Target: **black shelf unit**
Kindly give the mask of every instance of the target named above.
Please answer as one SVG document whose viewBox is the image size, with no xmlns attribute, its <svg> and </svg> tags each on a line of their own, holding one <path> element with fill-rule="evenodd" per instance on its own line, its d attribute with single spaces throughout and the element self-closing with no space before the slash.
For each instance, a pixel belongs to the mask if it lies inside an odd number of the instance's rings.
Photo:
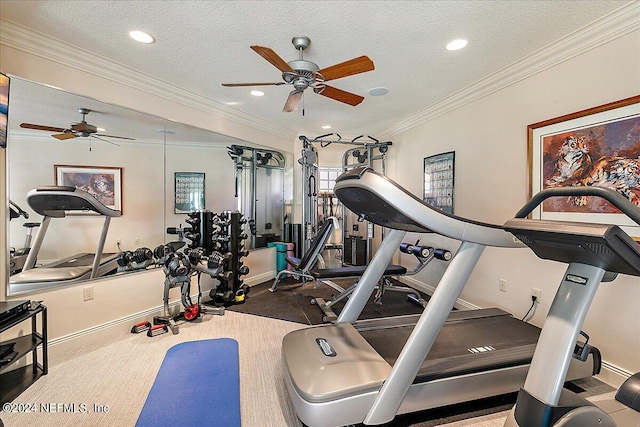
<svg viewBox="0 0 640 427">
<path fill-rule="evenodd" d="M 47 324 L 46 306 L 41 304 L 19 315 L 0 322 L 0 333 L 19 325 L 31 318 L 31 334 L 0 342 L 0 344 L 14 344 L 14 350 L 17 354 L 11 362 L 4 366 L 0 372 L 8 371 L 0 374 L 0 405 L 12 401 L 39 378 L 48 373 Z M 32 354 L 32 364 L 13 370 L 8 370 L 10 366 L 30 353 Z M 37 314 L 41 314 L 41 330 L 37 330 Z M 37 354 L 39 346 L 42 346 L 42 359 L 40 362 Z"/>
</svg>

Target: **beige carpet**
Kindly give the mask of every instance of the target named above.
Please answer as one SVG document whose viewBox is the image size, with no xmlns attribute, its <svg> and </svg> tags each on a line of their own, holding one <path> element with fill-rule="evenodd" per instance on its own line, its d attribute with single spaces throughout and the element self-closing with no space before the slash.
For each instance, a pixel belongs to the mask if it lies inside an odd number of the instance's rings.
<svg viewBox="0 0 640 427">
<path fill-rule="evenodd" d="M 110 337 L 51 360 L 49 374 L 41 378 L 16 399 L 13 403 L 45 404 L 52 403 L 86 405 L 90 413 L 34 413 L 12 414 L 2 413 L 0 417 L 7 427 L 118 426 L 123 427 L 135 424 L 167 350 L 179 342 L 222 337 L 234 338 L 239 342 L 242 425 L 260 427 L 300 426 L 293 409 L 289 407 L 283 377 L 281 354 L 281 341 L 285 334 L 304 325 L 227 311 L 224 316 L 205 315 L 200 322 L 181 324 L 179 335 L 166 334 L 149 339 L 145 334 L 134 335 L 126 331 L 117 336 Z M 215 419 L 216 403 L 212 401 L 211 406 L 203 409 L 184 425 L 198 425 L 199 419 Z M 93 413 L 94 405 L 108 406 L 108 413 Z M 215 381 L 215 378 L 191 378 L 190 381 Z M 211 360 L 215 360 L 217 354 L 210 354 Z"/>
<path fill-rule="evenodd" d="M 239 342 L 240 372 L 241 418 L 243 427 L 298 427 L 302 425 L 292 409 L 283 380 L 281 349 L 282 338 L 286 333 L 308 326 L 290 322 L 228 311 L 222 316 L 205 315 L 200 322 L 181 324 L 179 335 L 166 334 L 149 339 L 145 334 L 133 335 L 126 330 L 56 357 L 50 361 L 49 374 L 40 379 L 13 402 L 28 403 L 38 409 L 41 404 L 60 404 L 58 413 L 0 413 L 0 417 L 7 427 L 120 426 L 134 426 L 167 350 L 172 346 L 180 342 L 221 337 L 233 338 Z M 501 427 L 508 413 L 502 412 L 459 421 L 441 424 L 430 422 L 409 425 L 445 425 L 449 427 Z M 217 408 L 213 400 L 209 407 L 204 407 L 183 425 L 199 425 L 201 419 L 215 420 Z M 73 413 L 63 411 L 63 404 L 75 404 L 78 409 L 86 407 L 87 412 Z M 595 399 L 603 398 L 602 393 L 610 394 L 611 387 L 603 385 Z M 215 378 L 191 378 L 184 381 L 215 381 Z M 94 412 L 95 406 L 108 408 L 108 412 Z M 215 360 L 217 354 L 210 354 L 211 360 Z"/>
</svg>

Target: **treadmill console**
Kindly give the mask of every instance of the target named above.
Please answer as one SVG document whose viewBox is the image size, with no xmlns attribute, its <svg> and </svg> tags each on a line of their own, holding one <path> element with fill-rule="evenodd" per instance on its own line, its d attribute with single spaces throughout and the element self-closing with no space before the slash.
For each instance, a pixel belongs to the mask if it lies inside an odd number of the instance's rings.
<svg viewBox="0 0 640 427">
<path fill-rule="evenodd" d="M 524 218 L 549 197 L 587 196 L 600 197 L 610 202 L 640 226 L 640 208 L 616 191 L 602 187 L 583 187 L 563 187 L 546 189 L 537 194 L 516 214 L 516 218 L 507 221 L 503 228 L 513 234 L 535 252 L 538 257 L 566 263 L 579 263 L 598 267 L 609 272 L 640 276 L 640 245 L 616 225 L 530 219 Z"/>
<path fill-rule="evenodd" d="M 640 276 L 640 246 L 629 236 L 616 225 L 596 224 L 588 224 L 572 222 L 523 219 L 516 218 L 508 221 L 503 227 L 513 234 L 535 252 L 538 257 L 566 263 L 580 263 L 595 266 L 611 272 Z"/>
</svg>

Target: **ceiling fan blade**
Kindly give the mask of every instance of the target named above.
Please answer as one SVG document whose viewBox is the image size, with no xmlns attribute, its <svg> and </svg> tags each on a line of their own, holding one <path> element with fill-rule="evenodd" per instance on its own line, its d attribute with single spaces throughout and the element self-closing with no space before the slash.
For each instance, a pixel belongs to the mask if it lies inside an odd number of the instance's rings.
<svg viewBox="0 0 640 427">
<path fill-rule="evenodd" d="M 41 125 L 25 123 L 21 123 L 20 126 L 22 128 L 41 130 L 52 132 L 64 132 L 65 130 L 66 129 L 55 127 L 45 126 Z"/>
<path fill-rule="evenodd" d="M 100 138 L 97 134 L 93 134 L 89 136 L 97 139 L 108 143 L 114 145 L 118 146 L 120 145 L 116 143 L 108 140 L 106 139 Z M 127 139 L 132 139 L 130 138 L 124 138 Z M 100 135 L 103 136 L 107 136 L 105 135 Z M 114 138 L 118 138 L 120 137 L 116 137 Z"/>
<path fill-rule="evenodd" d="M 117 136 L 102 134 L 93 134 L 90 136 L 99 137 L 104 137 L 121 139 L 128 140 L 135 140 L 135 138 L 133 138 Z"/>
<path fill-rule="evenodd" d="M 297 110 L 298 106 L 304 92 L 300 91 L 294 90 L 289 95 L 285 103 L 283 110 L 283 112 L 292 112 Z"/>
<path fill-rule="evenodd" d="M 257 46 L 255 45 L 250 47 L 261 56 L 277 68 L 282 72 L 290 72 L 295 73 L 295 70 L 274 51 L 267 47 Z"/>
<path fill-rule="evenodd" d="M 51 135 L 55 138 L 59 140 L 65 140 L 69 139 L 76 138 L 76 135 L 70 132 L 66 132 L 61 134 Z"/>
<path fill-rule="evenodd" d="M 349 105 L 355 106 L 361 103 L 364 99 L 364 97 L 348 92 L 342 90 L 331 86 L 324 86 L 324 90 L 318 90 L 314 89 L 314 92 L 324 96 Z"/>
<path fill-rule="evenodd" d="M 318 71 L 324 78 L 327 81 L 333 80 L 357 74 L 374 70 L 375 68 L 373 61 L 366 56 L 361 56 L 323 69 Z"/>
<path fill-rule="evenodd" d="M 285 82 L 280 82 L 268 83 L 264 82 L 266 83 L 222 83 L 222 86 L 229 87 L 236 87 L 255 86 L 256 86 L 276 85 L 276 86 L 285 84 Z"/>
</svg>

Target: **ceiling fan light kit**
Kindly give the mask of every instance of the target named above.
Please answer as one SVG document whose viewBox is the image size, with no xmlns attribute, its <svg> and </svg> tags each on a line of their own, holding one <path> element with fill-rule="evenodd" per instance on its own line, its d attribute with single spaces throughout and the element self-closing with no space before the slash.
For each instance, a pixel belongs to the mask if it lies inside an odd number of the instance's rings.
<svg viewBox="0 0 640 427">
<path fill-rule="evenodd" d="M 310 39 L 305 36 L 297 36 L 292 39 L 292 43 L 299 52 L 299 58 L 288 62 L 284 61 L 276 52 L 269 48 L 255 45 L 251 46 L 253 50 L 281 71 L 283 82 L 265 83 L 222 83 L 226 87 L 239 87 L 290 84 L 295 89 L 289 93 L 282 112 L 289 112 L 296 111 L 305 90 L 311 87 L 315 93 L 340 102 L 353 106 L 360 104 L 364 99 L 364 97 L 327 85 L 325 82 L 374 70 L 375 66 L 372 60 L 366 56 L 362 56 L 322 69 L 316 64 L 303 58 L 303 52 L 310 44 Z"/>
</svg>

